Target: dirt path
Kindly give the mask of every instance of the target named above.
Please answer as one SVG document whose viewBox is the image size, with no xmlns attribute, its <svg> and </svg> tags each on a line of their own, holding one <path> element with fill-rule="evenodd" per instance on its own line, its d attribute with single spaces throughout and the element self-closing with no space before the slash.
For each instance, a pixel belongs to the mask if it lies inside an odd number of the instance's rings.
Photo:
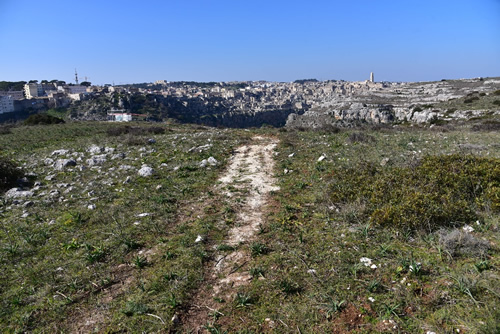
<svg viewBox="0 0 500 334">
<path fill-rule="evenodd" d="M 184 329 L 197 333 L 203 333 L 203 326 L 209 322 L 209 314 L 215 312 L 217 305 L 213 298 L 220 298 L 229 302 L 233 300 L 239 286 L 249 284 L 251 277 L 246 266 L 251 256 L 249 250 L 245 245 L 255 241 L 257 233 L 263 224 L 267 198 L 268 194 L 279 189 L 275 184 L 273 173 L 274 164 L 273 153 L 278 141 L 272 138 L 256 136 L 252 138 L 252 143 L 239 147 L 231 160 L 227 170 L 219 179 L 220 183 L 218 190 L 237 205 L 237 219 L 234 225 L 229 231 L 225 244 L 233 247 L 234 251 L 228 253 L 220 254 L 216 257 L 215 265 L 207 275 L 212 287 L 211 289 L 207 286 L 201 288 L 193 300 L 192 308 L 183 317 L 182 322 Z"/>
</svg>

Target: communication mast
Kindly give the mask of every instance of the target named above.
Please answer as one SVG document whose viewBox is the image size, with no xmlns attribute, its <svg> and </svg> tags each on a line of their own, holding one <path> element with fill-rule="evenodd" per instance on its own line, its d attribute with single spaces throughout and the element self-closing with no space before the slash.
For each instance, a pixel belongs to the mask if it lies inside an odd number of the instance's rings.
<svg viewBox="0 0 500 334">
<path fill-rule="evenodd" d="M 75 81 L 77 86 L 79 84 L 78 80 L 78 76 L 76 68 L 75 69 Z"/>
</svg>

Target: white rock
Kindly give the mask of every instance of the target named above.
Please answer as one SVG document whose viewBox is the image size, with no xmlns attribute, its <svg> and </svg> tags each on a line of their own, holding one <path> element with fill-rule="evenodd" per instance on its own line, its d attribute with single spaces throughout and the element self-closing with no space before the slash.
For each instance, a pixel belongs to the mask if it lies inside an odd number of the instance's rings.
<svg viewBox="0 0 500 334">
<path fill-rule="evenodd" d="M 134 167 L 129 165 L 120 165 L 119 168 L 121 170 L 129 170 L 134 169 Z"/>
<path fill-rule="evenodd" d="M 207 161 L 208 161 L 208 163 L 212 166 L 214 166 L 218 164 L 218 162 L 215 158 L 211 156 L 212 157 L 209 157 Z"/>
<path fill-rule="evenodd" d="M 31 191 L 24 191 L 19 188 L 12 188 L 5 193 L 5 198 L 11 199 L 20 198 L 32 197 L 35 194 Z"/>
<path fill-rule="evenodd" d="M 48 166 L 53 164 L 54 162 L 54 160 L 50 158 L 46 158 L 45 160 L 44 158 L 44 164 Z"/>
<path fill-rule="evenodd" d="M 124 159 L 126 157 L 125 153 L 116 153 L 118 154 L 113 154 L 111 157 L 112 160 L 119 159 Z"/>
<path fill-rule="evenodd" d="M 290 158 L 294 156 L 294 153 L 292 153 L 287 156 L 290 157 Z"/>
<path fill-rule="evenodd" d="M 89 166 L 93 166 L 100 165 L 104 164 L 107 160 L 107 158 L 106 154 L 101 154 L 103 155 L 96 155 L 86 160 L 86 164 Z"/>
<path fill-rule="evenodd" d="M 468 233 L 470 233 L 474 231 L 474 228 L 472 226 L 466 225 L 462 228 L 463 230 L 464 231 Z"/>
<path fill-rule="evenodd" d="M 153 175 L 154 173 L 154 169 L 148 166 L 143 166 L 138 172 L 139 175 L 144 177 L 148 177 Z"/>
<path fill-rule="evenodd" d="M 308 272 L 307 273 L 315 275 L 313 274 L 316 274 L 316 270 L 314 269 L 310 269 L 306 271 Z"/>
<path fill-rule="evenodd" d="M 137 214 L 136 217 L 145 217 L 150 216 L 153 214 L 151 213 L 140 213 L 142 214 Z"/>
<path fill-rule="evenodd" d="M 374 301 L 375 303 L 375 299 L 373 297 L 369 297 L 368 300 L 373 303 Z"/>
<path fill-rule="evenodd" d="M 195 243 L 203 242 L 204 240 L 204 238 L 200 235 L 198 235 L 195 241 Z"/>
<path fill-rule="evenodd" d="M 321 155 L 318 159 L 317 161 L 319 162 L 323 161 L 326 157 L 325 155 Z"/>
<path fill-rule="evenodd" d="M 372 265 L 372 261 L 371 259 L 366 257 L 362 257 L 361 259 L 360 257 L 360 262 L 364 264 L 364 265 L 368 267 Z"/>
<path fill-rule="evenodd" d="M 94 145 L 90 146 L 87 150 L 87 152 L 88 152 L 92 154 L 97 154 L 102 152 L 103 150 L 103 148 L 96 145 Z"/>
<path fill-rule="evenodd" d="M 96 209 L 96 205 L 94 204 L 90 204 L 86 207 L 90 210 L 95 210 Z"/>
<path fill-rule="evenodd" d="M 67 167 L 76 166 L 76 161 L 73 159 L 59 159 L 55 162 L 54 167 L 55 170 L 61 171 L 65 169 Z"/>
<path fill-rule="evenodd" d="M 53 156 L 55 155 L 59 156 L 60 155 L 67 155 L 69 152 L 69 150 L 64 149 L 61 149 L 53 151 L 51 155 Z"/>
</svg>

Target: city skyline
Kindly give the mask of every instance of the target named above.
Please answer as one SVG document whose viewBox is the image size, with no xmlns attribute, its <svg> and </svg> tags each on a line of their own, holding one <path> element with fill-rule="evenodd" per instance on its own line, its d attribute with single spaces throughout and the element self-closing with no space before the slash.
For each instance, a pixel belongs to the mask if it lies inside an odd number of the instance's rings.
<svg viewBox="0 0 500 334">
<path fill-rule="evenodd" d="M 163 79 L 170 81 L 255 81 L 259 80 L 289 82 L 298 79 L 339 80 L 360 81 L 369 79 L 370 72 L 374 72 L 376 81 L 424 81 L 493 76 L 500 76 L 500 2 L 495 0 L 465 1 L 424 1 L 416 3 L 357 1 L 352 3 L 320 1 L 309 3 L 286 1 L 236 3 L 225 1 L 207 2 L 151 1 L 146 5 L 130 1 L 111 2 L 83 1 L 68 3 L 61 1 L 46 3 L 7 0 L 0 3 L 0 40 L 7 51 L 0 54 L 0 80 L 10 81 L 49 80 L 58 79 L 73 83 L 75 67 L 82 82 L 86 76 L 93 84 L 116 84 L 150 82 Z"/>
</svg>

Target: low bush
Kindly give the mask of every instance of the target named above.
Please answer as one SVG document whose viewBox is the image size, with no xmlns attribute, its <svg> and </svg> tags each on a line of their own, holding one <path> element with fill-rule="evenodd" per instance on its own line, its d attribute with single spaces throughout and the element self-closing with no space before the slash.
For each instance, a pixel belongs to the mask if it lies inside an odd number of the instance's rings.
<svg viewBox="0 0 500 334">
<path fill-rule="evenodd" d="M 451 232 L 445 231 L 440 231 L 439 236 L 439 240 L 442 247 L 452 256 L 463 256 L 468 257 L 475 256 L 480 257 L 485 255 L 489 248 L 489 244 L 487 241 L 483 240 L 477 238 L 471 234 L 454 228 Z"/>
<path fill-rule="evenodd" d="M 457 226 L 476 219 L 476 210 L 482 208 L 500 210 L 500 197 L 497 192 L 500 187 L 500 159 L 481 158 L 456 154 L 447 156 L 427 156 L 413 166 L 384 168 L 371 163 L 363 163 L 354 168 L 345 168 L 335 171 L 335 176 L 330 185 L 330 196 L 334 202 L 344 204 L 354 202 L 363 203 L 361 215 L 370 220 L 373 224 L 413 230 L 424 229 L 432 231 L 444 226 Z"/>
<path fill-rule="evenodd" d="M 136 127 L 125 125 L 126 126 L 113 127 L 108 129 L 107 131 L 107 135 L 110 136 L 118 136 L 122 135 L 127 134 L 134 136 L 137 135 L 137 136 L 141 135 L 152 134 L 164 134 L 166 130 L 162 127 L 157 126 L 145 127 Z"/>
<path fill-rule="evenodd" d="M 22 177 L 22 173 L 13 162 L 3 157 L 0 157 L 0 191 L 6 190 L 16 185 L 18 178 Z"/>
<path fill-rule="evenodd" d="M 363 132 L 354 132 L 348 137 L 348 141 L 352 143 L 369 143 L 374 142 L 376 141 L 374 137 L 370 135 L 362 133 Z"/>
<path fill-rule="evenodd" d="M 477 100 L 479 100 L 479 97 L 475 96 L 474 96 L 464 99 L 464 103 L 467 104 L 469 104 Z"/>
<path fill-rule="evenodd" d="M 43 113 L 41 114 L 35 114 L 30 116 L 25 120 L 24 124 L 27 125 L 42 125 L 57 124 L 66 123 L 61 119 L 57 117 L 52 116 L 48 114 Z"/>
<path fill-rule="evenodd" d="M 473 131 L 499 131 L 500 129 L 500 122 L 496 121 L 485 121 L 485 122 L 478 124 L 473 125 L 472 128 Z"/>
</svg>

